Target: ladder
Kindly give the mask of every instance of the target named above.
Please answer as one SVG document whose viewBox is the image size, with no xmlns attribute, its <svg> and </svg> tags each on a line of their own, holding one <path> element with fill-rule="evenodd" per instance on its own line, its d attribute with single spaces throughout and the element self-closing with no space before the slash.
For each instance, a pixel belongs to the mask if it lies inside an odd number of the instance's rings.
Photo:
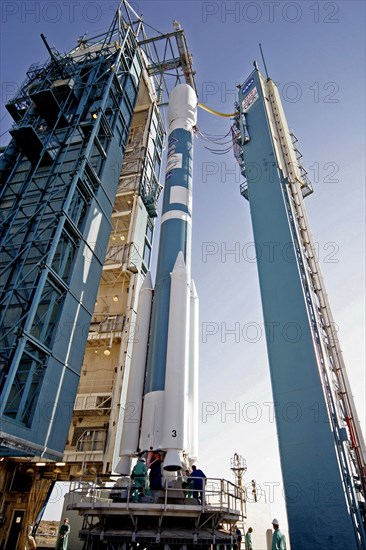
<svg viewBox="0 0 366 550">
<path fill-rule="evenodd" d="M 366 449 L 341 350 L 336 334 L 335 325 L 325 288 L 306 211 L 302 189 L 306 183 L 302 179 L 301 171 L 290 161 L 293 154 L 289 149 L 289 131 L 283 122 L 274 91 L 274 83 L 268 79 L 269 98 L 286 168 L 286 175 L 284 179 L 283 192 L 296 253 L 298 266 L 301 274 L 305 298 L 312 327 L 314 345 L 316 353 L 330 420 L 333 433 L 346 496 L 359 548 L 366 548 L 366 538 L 362 516 L 365 512 L 366 488 Z"/>
</svg>

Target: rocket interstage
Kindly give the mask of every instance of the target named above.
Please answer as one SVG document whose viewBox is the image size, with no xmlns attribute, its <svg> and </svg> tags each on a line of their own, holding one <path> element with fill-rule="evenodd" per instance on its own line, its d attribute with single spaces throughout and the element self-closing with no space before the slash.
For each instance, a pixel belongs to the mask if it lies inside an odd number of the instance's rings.
<svg viewBox="0 0 366 550">
<path fill-rule="evenodd" d="M 169 122 L 168 150 L 162 212 L 156 279 L 153 291 L 150 276 L 146 277 L 140 291 L 136 322 L 138 329 L 138 341 L 134 344 L 127 390 L 126 411 L 132 406 L 138 413 L 139 420 L 132 422 L 126 414 L 123 422 L 119 464 L 115 471 L 125 475 L 130 473 L 131 458 L 139 453 L 152 449 L 165 451 L 164 469 L 170 471 L 180 470 L 189 461 L 193 462 L 197 457 L 198 393 L 198 297 L 191 274 L 192 185 L 193 143 L 193 129 L 196 124 L 197 98 L 193 89 L 188 84 L 180 84 L 170 93 L 168 114 Z"/>
</svg>

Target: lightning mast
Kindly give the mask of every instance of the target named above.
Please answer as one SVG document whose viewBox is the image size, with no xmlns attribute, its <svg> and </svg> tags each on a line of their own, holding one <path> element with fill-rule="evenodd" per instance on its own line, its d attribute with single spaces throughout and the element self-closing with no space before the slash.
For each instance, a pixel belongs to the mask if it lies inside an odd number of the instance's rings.
<svg viewBox="0 0 366 550">
<path fill-rule="evenodd" d="M 243 476 L 247 470 L 246 461 L 242 456 L 235 452 L 230 461 L 230 467 L 235 477 L 235 483 L 238 488 L 240 496 L 241 508 L 243 520 L 246 516 L 245 504 L 246 498 L 246 494 L 243 490 Z M 243 527 L 244 529 L 244 522 Z"/>
</svg>

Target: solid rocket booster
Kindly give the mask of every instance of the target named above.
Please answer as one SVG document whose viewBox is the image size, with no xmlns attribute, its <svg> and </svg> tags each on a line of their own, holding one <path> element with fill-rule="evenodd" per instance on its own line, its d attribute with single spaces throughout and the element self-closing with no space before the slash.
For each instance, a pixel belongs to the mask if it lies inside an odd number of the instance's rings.
<svg viewBox="0 0 366 550">
<path fill-rule="evenodd" d="M 192 165 L 193 161 L 193 129 L 196 124 L 197 96 L 188 84 L 180 84 L 170 93 L 168 114 L 169 122 L 168 153 L 167 157 L 156 280 L 154 289 L 148 343 L 144 337 L 146 329 L 142 328 L 142 337 L 135 350 L 135 344 L 132 357 L 137 353 L 138 359 L 132 360 L 127 393 L 126 411 L 132 395 L 137 408 L 143 400 L 139 428 L 125 428 L 128 416 L 124 421 L 120 451 L 121 460 L 117 468 L 120 473 L 127 474 L 131 456 L 151 448 L 165 451 L 164 469 L 174 471 L 182 468 L 183 453 L 193 460 L 197 454 L 197 395 L 198 372 L 197 349 L 198 335 L 193 334 L 198 330 L 198 300 L 191 274 Z M 140 320 L 140 303 L 142 299 L 140 295 L 136 324 L 145 328 L 148 312 L 147 305 L 143 306 Z M 141 392 L 141 368 L 135 367 L 135 361 L 140 365 L 144 349 L 146 365 L 144 390 Z M 146 293 L 149 283 L 140 290 Z M 135 448 L 138 434 L 139 441 Z M 130 383 L 134 389 L 130 391 Z M 136 375 L 138 382 L 134 381 Z"/>
<path fill-rule="evenodd" d="M 188 390 L 188 442 L 188 453 L 192 462 L 196 461 L 198 457 L 198 418 L 199 412 L 198 408 L 199 366 L 199 301 L 194 281 L 192 279 L 190 302 L 190 341 L 189 350 L 190 354 L 189 361 Z"/>
<path fill-rule="evenodd" d="M 126 402 L 120 447 L 120 461 L 115 471 L 128 475 L 131 470 L 131 457 L 135 455 L 138 447 L 139 441 L 140 420 L 143 400 L 143 389 L 144 385 L 147 349 L 149 334 L 153 289 L 150 272 L 148 272 L 140 289 L 139 296 L 136 319 L 136 328 L 135 332 L 136 340 L 133 347 L 133 353 L 131 358 L 130 371 L 127 390 Z"/>
<path fill-rule="evenodd" d="M 171 275 L 171 286 L 167 346 L 164 398 L 164 413 L 162 442 L 161 447 L 167 451 L 163 468 L 173 470 L 181 469 L 182 463 L 180 453 L 183 449 L 187 450 L 187 413 L 189 362 L 189 346 L 190 284 L 189 276 L 182 253 L 180 250 Z"/>
</svg>

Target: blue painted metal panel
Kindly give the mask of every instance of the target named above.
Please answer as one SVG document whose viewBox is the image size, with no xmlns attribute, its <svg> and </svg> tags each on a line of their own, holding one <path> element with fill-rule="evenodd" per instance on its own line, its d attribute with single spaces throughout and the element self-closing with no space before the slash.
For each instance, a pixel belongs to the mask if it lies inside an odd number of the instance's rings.
<svg viewBox="0 0 366 550">
<path fill-rule="evenodd" d="M 259 73 L 255 70 L 246 81 L 239 93 L 239 103 L 247 109 L 246 120 L 250 140 L 244 147 L 244 155 L 248 185 L 249 201 L 255 242 L 257 249 L 257 261 L 273 394 L 276 412 L 276 421 L 292 548 L 311 549 L 340 549 L 357 547 L 350 517 L 347 507 L 336 454 L 334 438 L 330 427 L 303 287 L 295 255 L 295 250 L 284 197 L 285 182 L 277 166 L 272 136 L 264 105 L 267 100 L 263 96 Z"/>
</svg>

